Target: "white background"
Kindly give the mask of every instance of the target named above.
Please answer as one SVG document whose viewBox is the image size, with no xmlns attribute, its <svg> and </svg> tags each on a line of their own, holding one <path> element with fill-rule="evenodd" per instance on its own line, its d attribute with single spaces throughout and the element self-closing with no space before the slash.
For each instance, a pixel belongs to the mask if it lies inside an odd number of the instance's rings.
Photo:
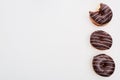
<svg viewBox="0 0 120 80">
<path fill-rule="evenodd" d="M 119 10 L 120 4 L 119 0 L 31 0 L 0 0 L 0 80 L 116 80 L 120 79 L 120 8 Z M 115 73 L 111 76 L 106 78 L 98 75 L 93 71 L 92 64 L 92 57 L 100 53 L 104 53 L 109 55 L 114 59 L 116 66 Z M 91 23 L 89 19 L 89 10 L 93 11 L 97 9 L 100 2 L 110 5 L 114 15 L 110 23 L 100 28 Z M 108 32 L 112 36 L 113 40 L 113 44 L 110 50 L 105 51 L 101 51 L 97 50 L 91 46 L 89 42 L 89 38 L 92 32 L 96 30 L 101 30 Z"/>
</svg>

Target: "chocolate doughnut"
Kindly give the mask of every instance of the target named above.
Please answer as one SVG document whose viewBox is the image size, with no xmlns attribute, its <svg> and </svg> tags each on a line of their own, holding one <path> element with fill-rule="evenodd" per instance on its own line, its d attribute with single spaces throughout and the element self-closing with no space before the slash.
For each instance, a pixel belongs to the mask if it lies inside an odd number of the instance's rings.
<svg viewBox="0 0 120 80">
<path fill-rule="evenodd" d="M 109 56 L 105 54 L 100 54 L 96 56 L 94 56 L 92 64 L 93 64 L 93 68 L 96 73 L 101 76 L 108 77 L 112 75 L 115 69 L 115 64 L 112 58 Z"/>
<path fill-rule="evenodd" d="M 113 14 L 111 8 L 105 4 L 101 3 L 100 6 L 99 10 L 95 12 L 90 11 L 89 13 L 91 21 L 96 25 L 99 26 L 103 25 L 111 21 Z"/>
<path fill-rule="evenodd" d="M 98 31 L 93 32 L 90 37 L 90 42 L 93 47 L 99 50 L 106 50 L 110 48 L 111 48 L 112 44 L 112 38 L 107 32 L 100 30 L 96 30 Z"/>
</svg>

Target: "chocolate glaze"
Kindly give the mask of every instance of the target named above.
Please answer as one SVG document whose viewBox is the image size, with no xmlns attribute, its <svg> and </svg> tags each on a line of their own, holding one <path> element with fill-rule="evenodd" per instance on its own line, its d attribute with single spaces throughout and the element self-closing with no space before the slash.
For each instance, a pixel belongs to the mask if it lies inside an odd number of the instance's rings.
<svg viewBox="0 0 120 80">
<path fill-rule="evenodd" d="M 113 14 L 111 8 L 105 4 L 101 3 L 100 6 L 99 11 L 93 12 L 90 11 L 90 13 L 89 11 L 90 17 L 93 21 L 93 23 L 99 26 L 103 25 L 111 21 Z"/>
<path fill-rule="evenodd" d="M 105 54 L 100 54 L 96 56 L 94 56 L 93 61 L 93 68 L 96 73 L 101 76 L 108 77 L 112 75 L 115 69 L 115 64 L 112 58 L 109 56 Z"/>
<path fill-rule="evenodd" d="M 97 49 L 102 50 L 106 50 L 110 48 L 111 48 L 112 44 L 112 38 L 107 32 L 100 30 L 93 32 L 90 37 L 90 41 L 91 45 Z"/>
</svg>

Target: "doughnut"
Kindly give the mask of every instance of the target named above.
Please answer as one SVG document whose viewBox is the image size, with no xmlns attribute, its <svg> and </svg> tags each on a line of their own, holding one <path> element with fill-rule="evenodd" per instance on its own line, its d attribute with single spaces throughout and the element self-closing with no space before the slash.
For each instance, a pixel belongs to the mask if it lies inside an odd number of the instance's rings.
<svg viewBox="0 0 120 80">
<path fill-rule="evenodd" d="M 90 18 L 93 23 L 98 26 L 101 26 L 111 21 L 113 14 L 111 9 L 108 5 L 101 3 L 100 6 L 99 10 L 94 12 L 90 11 L 89 12 Z"/>
<path fill-rule="evenodd" d="M 106 50 L 111 48 L 112 44 L 112 39 L 111 35 L 106 32 L 101 30 L 96 30 L 98 31 L 95 31 L 91 34 L 90 39 L 90 44 L 95 48 L 99 50 Z"/>
<path fill-rule="evenodd" d="M 108 77 L 112 75 L 115 69 L 115 64 L 112 58 L 109 56 L 105 54 L 100 54 L 98 55 L 93 57 L 93 59 L 92 63 L 94 71 L 99 75 L 104 77 Z"/>
</svg>

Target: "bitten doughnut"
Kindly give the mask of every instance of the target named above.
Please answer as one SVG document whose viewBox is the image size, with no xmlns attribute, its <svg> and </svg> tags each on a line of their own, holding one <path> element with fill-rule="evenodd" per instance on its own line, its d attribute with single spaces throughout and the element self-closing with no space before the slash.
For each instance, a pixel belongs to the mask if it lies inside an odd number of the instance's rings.
<svg viewBox="0 0 120 80">
<path fill-rule="evenodd" d="M 108 77 L 112 75 L 115 69 L 115 64 L 112 58 L 109 56 L 105 54 L 100 54 L 96 56 L 94 56 L 93 60 L 92 64 L 93 62 L 93 68 L 96 73 L 101 76 Z"/>
<path fill-rule="evenodd" d="M 106 32 L 101 30 L 96 30 L 98 31 L 93 32 L 90 37 L 90 42 L 93 47 L 99 50 L 106 50 L 111 48 L 112 44 L 112 39 L 111 35 Z"/>
<path fill-rule="evenodd" d="M 91 21 L 96 25 L 99 26 L 103 25 L 111 21 L 113 14 L 111 9 L 108 5 L 101 3 L 100 6 L 99 10 L 95 12 L 90 11 L 89 13 Z"/>
</svg>

